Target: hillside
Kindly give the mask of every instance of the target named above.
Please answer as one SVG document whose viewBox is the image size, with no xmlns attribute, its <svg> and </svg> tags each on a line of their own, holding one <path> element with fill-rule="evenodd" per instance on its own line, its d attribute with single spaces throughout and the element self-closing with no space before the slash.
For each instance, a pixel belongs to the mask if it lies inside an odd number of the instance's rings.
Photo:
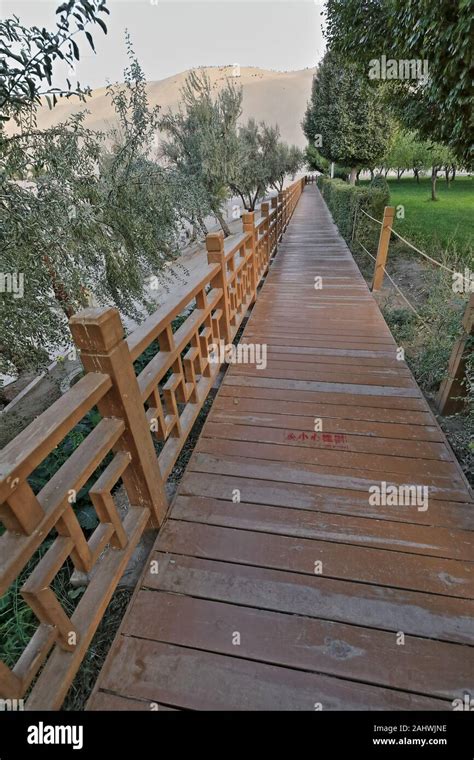
<svg viewBox="0 0 474 760">
<path fill-rule="evenodd" d="M 279 72 L 243 66 L 240 70 L 240 77 L 234 79 L 243 86 L 243 121 L 252 116 L 258 120 L 263 120 L 270 124 L 278 123 L 283 141 L 294 143 L 303 148 L 307 143 L 300 126 L 311 91 L 311 83 L 315 68 L 284 72 Z M 74 112 L 86 109 L 91 112 L 86 117 L 86 125 L 95 129 L 104 129 L 113 125 L 113 113 L 105 88 L 94 90 L 86 104 L 71 100 L 64 100 L 51 110 L 46 106 L 38 113 L 38 126 L 43 129 L 66 119 Z M 148 89 L 151 105 L 159 104 L 165 112 L 168 108 L 175 110 L 178 106 L 180 90 L 188 73 L 186 71 L 165 79 L 148 83 Z M 232 77 L 233 66 L 202 67 L 207 73 L 214 88 L 218 89 L 223 86 L 227 77 Z"/>
</svg>

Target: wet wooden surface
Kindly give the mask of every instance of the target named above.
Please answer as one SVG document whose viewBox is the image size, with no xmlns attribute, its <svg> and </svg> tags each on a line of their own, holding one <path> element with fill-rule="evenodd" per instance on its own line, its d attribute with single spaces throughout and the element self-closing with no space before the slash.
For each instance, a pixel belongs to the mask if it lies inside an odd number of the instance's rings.
<svg viewBox="0 0 474 760">
<path fill-rule="evenodd" d="M 89 702 L 88 709 L 167 709 L 260 710 L 369 709 L 373 710 L 452 709 L 452 699 L 474 692 L 473 608 L 473 500 L 468 485 L 437 423 L 405 363 L 397 359 L 397 346 L 347 247 L 334 226 L 314 184 L 304 192 L 244 332 L 242 343 L 267 345 L 266 368 L 248 364 L 230 365 L 152 554 Z M 428 503 L 371 505 L 369 489 L 382 483 L 428 487 Z M 322 289 L 314 289 L 315 277 L 322 277 Z"/>
</svg>

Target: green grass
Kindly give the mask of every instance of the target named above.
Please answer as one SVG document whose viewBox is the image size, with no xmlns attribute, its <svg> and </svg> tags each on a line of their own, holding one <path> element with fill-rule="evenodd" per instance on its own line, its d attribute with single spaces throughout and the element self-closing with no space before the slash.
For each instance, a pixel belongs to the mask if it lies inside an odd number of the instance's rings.
<svg viewBox="0 0 474 760">
<path fill-rule="evenodd" d="M 472 177 L 458 176 L 448 189 L 443 176 L 439 178 L 437 184 L 438 201 L 431 201 L 431 180 L 427 177 L 421 178 L 419 185 L 413 177 L 403 178 L 398 182 L 395 178 L 388 178 L 391 205 L 404 207 L 405 219 L 396 218 L 394 227 L 401 235 L 428 254 L 438 258 L 444 253 L 446 258 L 459 257 L 468 265 L 474 266 L 473 235 L 474 181 Z"/>
</svg>

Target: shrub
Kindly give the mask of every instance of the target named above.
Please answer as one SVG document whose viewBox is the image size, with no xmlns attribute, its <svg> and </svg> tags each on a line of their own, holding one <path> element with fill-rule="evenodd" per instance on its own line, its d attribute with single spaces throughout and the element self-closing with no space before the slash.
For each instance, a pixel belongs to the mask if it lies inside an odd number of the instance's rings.
<svg viewBox="0 0 474 760">
<path fill-rule="evenodd" d="M 344 181 L 347 181 L 350 175 L 350 168 L 340 165 L 336 164 L 334 168 L 334 172 L 333 177 L 337 179 L 340 179 Z"/>
<path fill-rule="evenodd" d="M 382 190 L 387 193 L 387 199 L 390 195 L 389 190 L 389 186 L 387 180 L 383 176 L 379 175 L 373 178 L 370 183 L 370 188 L 375 189 Z"/>
<path fill-rule="evenodd" d="M 369 250 L 374 251 L 377 245 L 380 226 L 359 212 L 362 210 L 381 221 L 383 217 L 384 207 L 389 203 L 389 191 L 388 186 L 361 186 L 351 185 L 339 179 L 329 179 L 325 177 L 318 177 L 317 184 L 336 224 L 341 234 L 349 244 L 356 236 Z"/>
</svg>

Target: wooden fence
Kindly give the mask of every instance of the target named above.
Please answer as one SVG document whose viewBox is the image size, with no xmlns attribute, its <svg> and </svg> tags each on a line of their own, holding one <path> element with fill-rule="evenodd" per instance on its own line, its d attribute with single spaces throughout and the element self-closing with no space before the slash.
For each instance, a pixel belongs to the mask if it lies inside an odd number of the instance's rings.
<svg viewBox="0 0 474 760">
<path fill-rule="evenodd" d="M 21 577 L 21 595 L 39 621 L 37 629 L 13 668 L 0 661 L 0 697 L 9 701 L 28 695 L 27 709 L 59 709 L 120 578 L 145 527 L 159 527 L 168 508 L 164 486 L 221 366 L 210 352 L 211 344 L 231 343 L 249 307 L 256 299 L 258 286 L 266 272 L 305 185 L 305 177 L 262 205 L 258 223 L 253 212 L 243 214 L 243 232 L 225 239 L 221 233 L 208 234 L 206 242 L 208 264 L 127 338 L 118 312 L 115 308 L 86 309 L 70 320 L 73 341 L 79 350 L 86 375 L 5 447 L 0 456 L 0 521 L 4 529 L 0 539 L 0 599 Z M 28 478 L 83 417 L 96 406 L 102 419 L 38 493 L 34 494 Z M 79 573 L 87 574 L 87 586 L 73 614 L 69 617 L 50 585 L 57 574 L 69 561 Z M 88 492 L 99 522 L 91 536 L 85 534 L 73 509 L 77 494 L 109 456 L 110 460 Z M 118 512 L 112 493 L 119 480 L 124 484 L 130 505 L 123 518 Z M 139 374 L 135 374 L 134 363 L 148 349 L 153 354 Z M 184 314 L 182 324 L 173 332 L 173 320 Z M 38 560 L 39 550 L 46 541 L 46 549 Z"/>
</svg>

